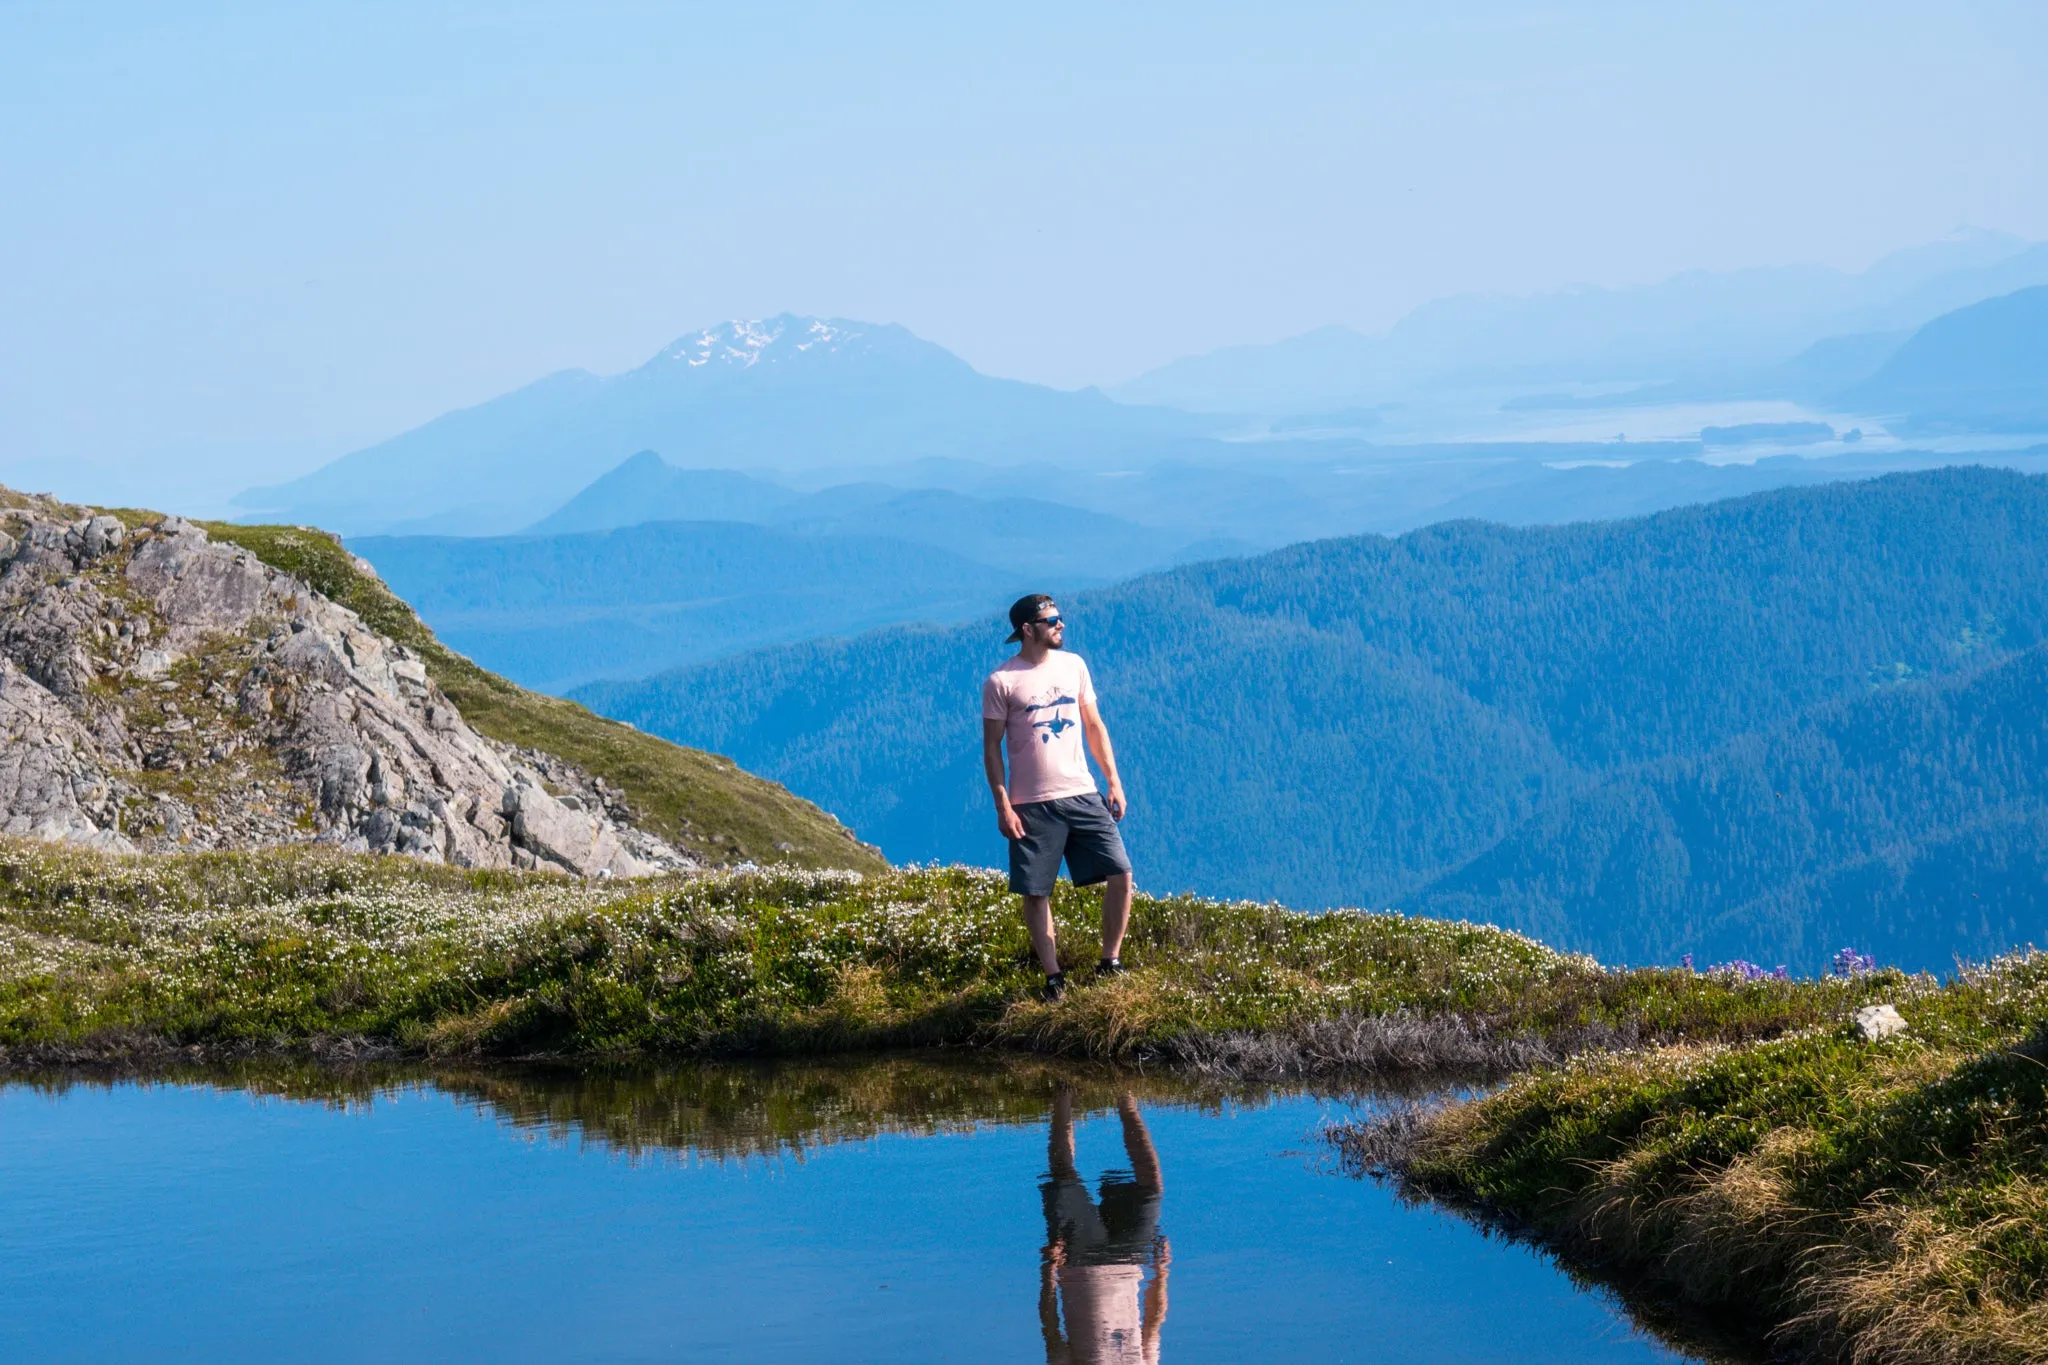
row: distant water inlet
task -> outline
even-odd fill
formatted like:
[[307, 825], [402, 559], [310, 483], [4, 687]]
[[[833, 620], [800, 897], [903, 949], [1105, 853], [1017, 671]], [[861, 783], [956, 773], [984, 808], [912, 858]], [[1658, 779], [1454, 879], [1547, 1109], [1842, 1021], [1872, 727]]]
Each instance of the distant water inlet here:
[[1680, 1359], [1601, 1292], [1579, 1286], [1538, 1254], [1336, 1171], [1318, 1134], [1370, 1108], [1373, 1098], [1203, 1088], [1161, 1079], [1018, 1062], [972, 1064], [893, 1057], [840, 1065], [704, 1066], [659, 1070], [390, 1073], [265, 1070], [135, 1080], [19, 1079], [0, 1090], [0, 1351], [8, 1360], [558, 1360], [1627, 1362]]

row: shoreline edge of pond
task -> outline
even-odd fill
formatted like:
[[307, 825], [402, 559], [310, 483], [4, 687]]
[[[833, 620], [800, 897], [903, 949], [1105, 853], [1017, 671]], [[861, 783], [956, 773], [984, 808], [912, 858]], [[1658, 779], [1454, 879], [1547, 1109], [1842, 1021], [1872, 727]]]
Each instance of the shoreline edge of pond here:
[[[778, 869], [612, 883], [448, 868], [305, 848], [125, 858], [44, 843], [0, 839], [0, 1072], [281, 1056], [340, 1065], [396, 1059], [481, 1064], [518, 1060], [640, 1061], [806, 1055], [938, 1047], [1087, 1059], [1238, 1080], [1369, 1078], [1451, 1071], [1511, 1080], [1493, 1093], [1332, 1133], [1351, 1168], [1530, 1235], [1572, 1262], [1643, 1285], [1683, 1308], [1740, 1314], [1777, 1345], [1842, 1360], [2042, 1361], [2048, 1345], [2048, 955], [2021, 953], [1943, 981], [1881, 969], [1801, 981], [1665, 968], [1613, 969], [1488, 926], [1352, 911], [1317, 914], [1188, 896], [1140, 897], [1125, 950], [1131, 973], [1040, 1002], [1026, 935], [999, 876], [956, 866], [858, 874]], [[1092, 955], [1092, 904], [1064, 886], [1054, 912], [1076, 969]], [[1907, 1031], [1866, 1041], [1852, 1015], [1867, 1005], [1895, 1005]]]

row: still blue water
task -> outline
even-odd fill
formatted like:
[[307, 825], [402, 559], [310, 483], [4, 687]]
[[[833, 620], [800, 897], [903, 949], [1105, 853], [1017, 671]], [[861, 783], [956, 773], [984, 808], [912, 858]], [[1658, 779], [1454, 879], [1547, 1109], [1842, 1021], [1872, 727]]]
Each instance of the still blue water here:
[[1639, 1332], [1606, 1297], [1578, 1289], [1541, 1256], [1332, 1169], [1318, 1130], [1358, 1107], [1302, 1095], [1182, 1096], [1154, 1081], [1127, 1097], [1136, 1127], [1118, 1118], [1116, 1080], [1070, 1091], [1082, 1223], [1143, 1185], [1149, 1211], [1099, 1260], [1129, 1264], [1090, 1271], [1086, 1229], [1051, 1228], [1041, 1185], [1053, 1163], [1054, 1082], [849, 1069], [796, 1078], [764, 1070], [584, 1080], [399, 1078], [322, 1094], [301, 1079], [246, 1088], [223, 1082], [10, 1085], [0, 1090], [0, 1355], [12, 1360], [392, 1361], [397, 1360], [1243, 1361], [1624, 1362], [1680, 1359]]

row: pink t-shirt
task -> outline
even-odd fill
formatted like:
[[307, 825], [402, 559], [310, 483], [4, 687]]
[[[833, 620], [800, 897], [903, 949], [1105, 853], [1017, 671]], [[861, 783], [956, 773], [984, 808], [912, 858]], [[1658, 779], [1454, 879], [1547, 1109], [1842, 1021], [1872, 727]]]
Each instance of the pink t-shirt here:
[[1095, 697], [1089, 670], [1081, 657], [1056, 649], [1035, 667], [1016, 655], [996, 669], [983, 684], [983, 717], [1004, 723], [1008, 758], [1007, 789], [1012, 803], [1021, 804], [1094, 793], [1098, 789], [1087, 765], [1080, 706]]

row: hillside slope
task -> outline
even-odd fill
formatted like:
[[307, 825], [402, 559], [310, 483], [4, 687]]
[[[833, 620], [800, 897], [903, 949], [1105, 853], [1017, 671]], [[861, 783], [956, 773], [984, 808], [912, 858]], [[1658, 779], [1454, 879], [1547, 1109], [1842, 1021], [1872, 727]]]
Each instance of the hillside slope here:
[[2043, 936], [2048, 887], [2048, 646], [2038, 646], [1973, 674], [1934, 681], [1909, 679], [1804, 712], [1785, 724], [1738, 738], [1703, 755], [1668, 759], [1622, 773], [1554, 804], [1470, 864], [1409, 900], [1422, 913], [1498, 923], [1597, 953], [1672, 961], [1689, 950], [1705, 961], [1735, 959], [1769, 943], [1790, 959], [1811, 963], [1850, 943], [1887, 961], [1940, 971], [1957, 956], [1978, 960]]
[[[1398, 903], [1456, 872], [1554, 803], [1638, 765], [1704, 753], [1900, 677], [1960, 678], [2048, 638], [2048, 481], [1985, 469], [1953, 469], [1753, 496], [1629, 521], [1519, 530], [1472, 523], [1291, 547], [1259, 558], [1197, 565], [1069, 599], [1070, 644], [1095, 667], [1134, 807], [1126, 832], [1146, 883], [1318, 905]], [[763, 653], [720, 664], [716, 679], [690, 672], [579, 693], [600, 709], [687, 742], [713, 745], [834, 808], [897, 859], [999, 857], [974, 743], [978, 679], [1007, 653], [994, 622], [985, 627], [890, 632]], [[1560, 941], [1615, 943], [1635, 961], [1672, 946], [1635, 901], [1617, 922], [1569, 926]], [[1810, 963], [1816, 949], [1761, 921], [1750, 928], [1744, 956]]]
[[549, 866], [585, 875], [634, 873], [758, 859], [873, 866], [879, 861], [826, 815], [711, 755], [688, 753], [564, 703], [526, 693], [451, 653], [333, 539], [304, 529], [203, 526], [154, 513], [101, 511], [0, 491], [0, 702], [10, 740], [0, 778], [0, 830], [120, 849], [236, 848], [312, 840], [358, 851], [397, 852], [474, 867]]
[[495, 675], [441, 644], [413, 611], [332, 536], [302, 529], [208, 523], [209, 529], [360, 614], [369, 625], [419, 652], [430, 674], [479, 732], [502, 743], [551, 754], [609, 782], [624, 795], [640, 824], [717, 864], [752, 859], [819, 867], [878, 868], [884, 865], [876, 850], [862, 844], [834, 816], [717, 754], [680, 746], [594, 714], [578, 703], [531, 692]]
[[1918, 330], [1876, 372], [1842, 396], [1843, 402], [1909, 415], [1908, 428], [1921, 430], [2048, 431], [2048, 286], [2040, 286], [1985, 300], [1935, 319]]
[[642, 450], [601, 474], [546, 516], [525, 529], [526, 534], [546, 536], [615, 529], [651, 521], [759, 521], [802, 496], [794, 490], [729, 469], [686, 469], [669, 465], [654, 450]]

